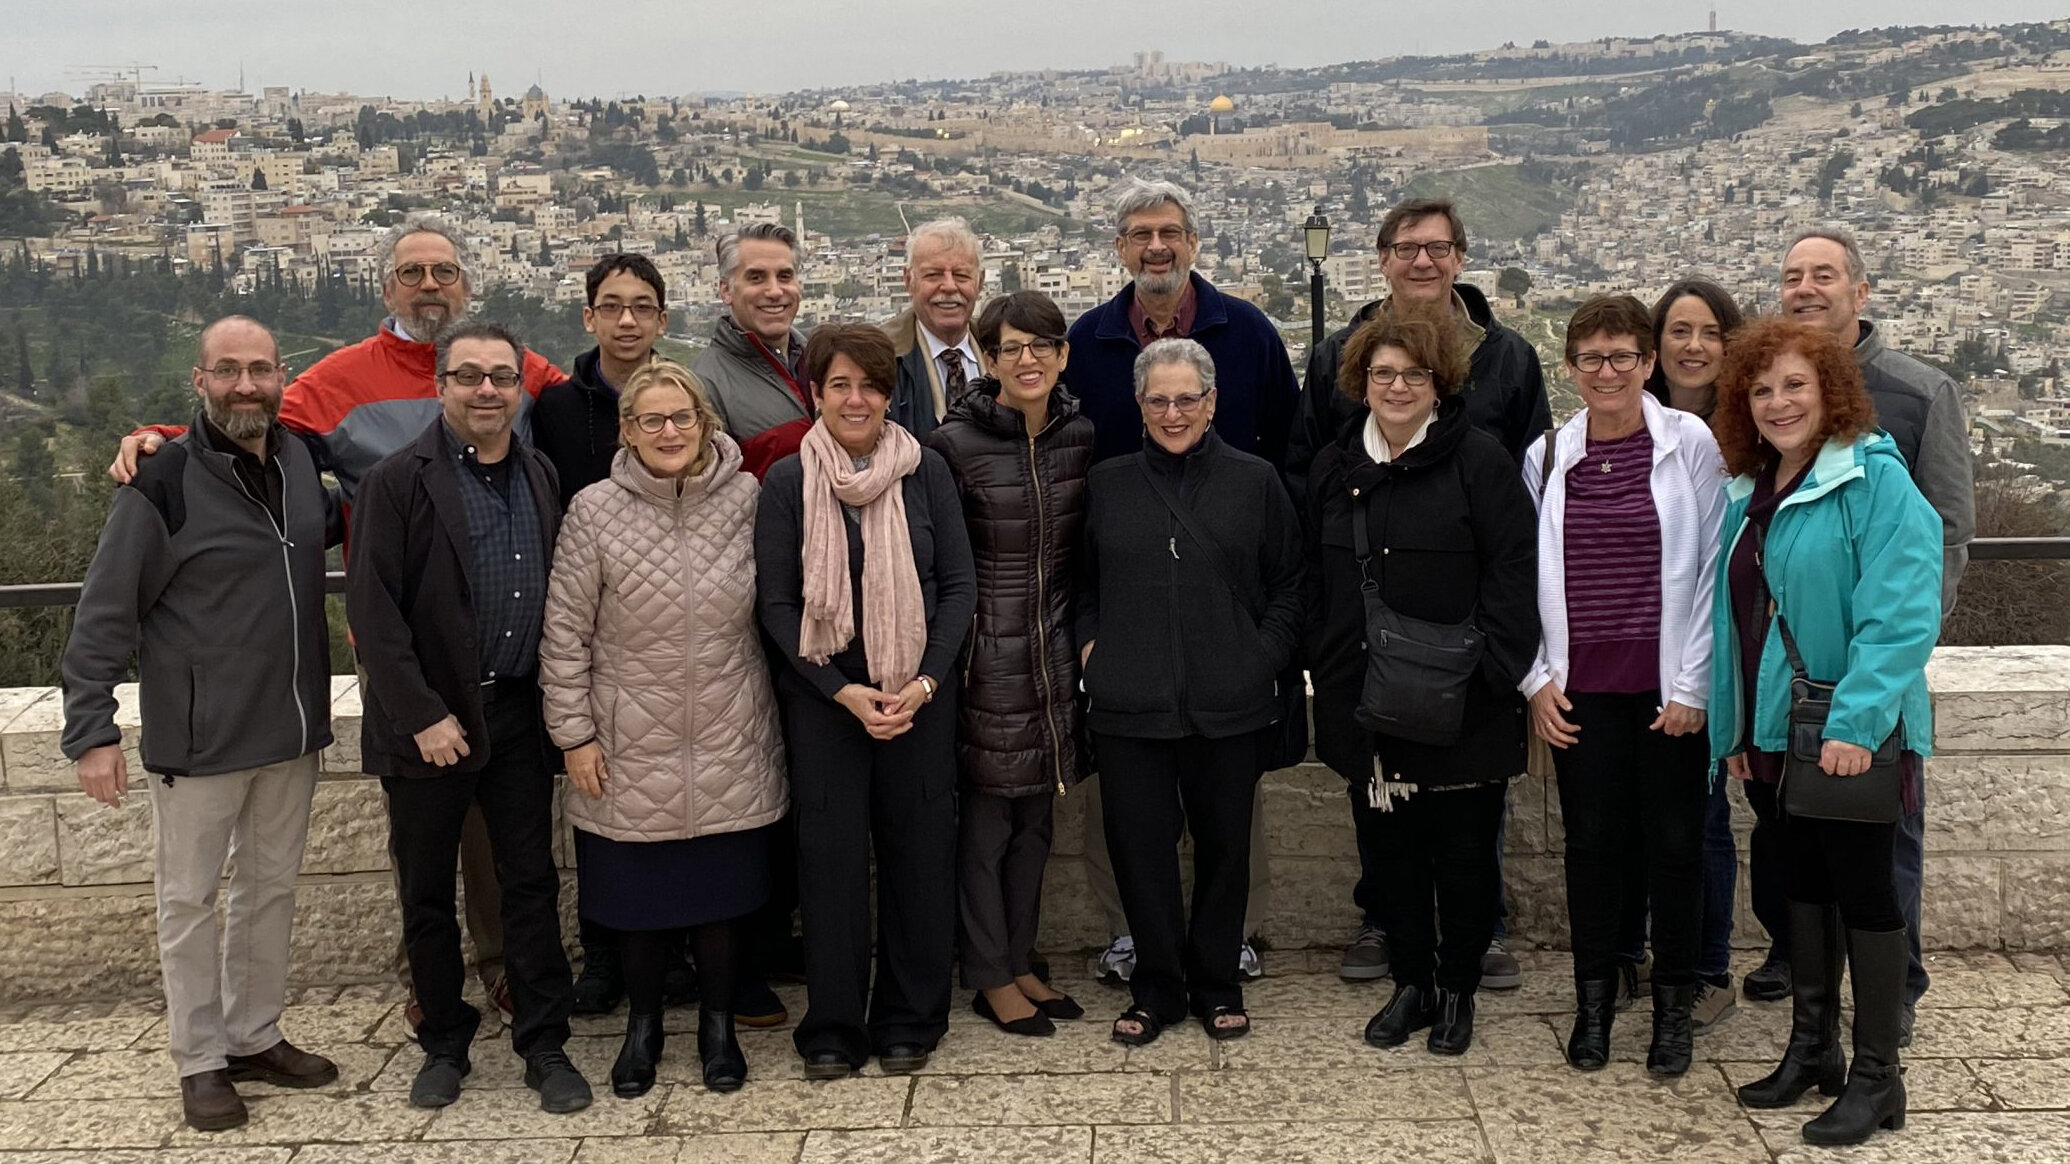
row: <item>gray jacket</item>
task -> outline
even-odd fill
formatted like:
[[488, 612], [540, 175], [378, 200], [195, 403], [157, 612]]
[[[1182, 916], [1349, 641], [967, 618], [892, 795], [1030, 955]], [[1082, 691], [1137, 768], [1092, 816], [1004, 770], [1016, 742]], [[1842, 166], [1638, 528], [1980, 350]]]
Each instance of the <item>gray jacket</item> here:
[[[713, 342], [693, 362], [692, 371], [703, 382], [726, 433], [745, 447], [766, 431], [797, 420], [810, 420], [811, 413], [800, 392], [804, 391], [803, 378], [795, 391], [772, 366], [763, 349], [736, 324], [729, 314], [722, 313], [714, 323]], [[804, 345], [804, 335], [793, 327], [789, 340], [789, 353], [795, 366]]]
[[1960, 577], [1968, 558], [1968, 545], [1975, 535], [1974, 472], [1964, 406], [1955, 384], [1945, 373], [1889, 347], [1869, 320], [1862, 319], [1854, 351], [1882, 429], [1895, 440], [1917, 487], [1943, 520], [1942, 610], [1945, 615], [1955, 604]]
[[282, 473], [284, 530], [237, 476], [232, 455], [211, 446], [199, 417], [191, 428], [141, 464], [135, 479], [117, 490], [86, 578], [62, 664], [65, 720], [61, 748], [74, 761], [96, 746], [119, 743], [113, 688], [125, 678], [132, 651], [139, 657], [143, 768], [167, 777], [221, 774], [288, 761], [331, 744], [329, 643], [324, 604], [325, 550], [342, 535], [342, 512], [335, 493], [324, 487], [304, 442], [276, 426], [274, 445]]

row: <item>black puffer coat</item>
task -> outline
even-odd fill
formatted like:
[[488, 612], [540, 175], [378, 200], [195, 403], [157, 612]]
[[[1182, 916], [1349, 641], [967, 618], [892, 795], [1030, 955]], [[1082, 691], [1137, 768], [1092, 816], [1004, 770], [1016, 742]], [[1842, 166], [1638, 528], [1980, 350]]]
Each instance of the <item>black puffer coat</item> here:
[[1031, 440], [1022, 414], [999, 403], [997, 380], [978, 380], [927, 438], [927, 444], [948, 461], [961, 495], [977, 571], [978, 599], [974, 630], [966, 648], [957, 750], [960, 771], [967, 784], [986, 793], [1014, 797], [1061, 789], [1080, 780], [1086, 768], [1079, 751], [1078, 654], [1073, 628], [1074, 584], [1094, 426], [1063, 387], [1053, 389], [1045, 428]]

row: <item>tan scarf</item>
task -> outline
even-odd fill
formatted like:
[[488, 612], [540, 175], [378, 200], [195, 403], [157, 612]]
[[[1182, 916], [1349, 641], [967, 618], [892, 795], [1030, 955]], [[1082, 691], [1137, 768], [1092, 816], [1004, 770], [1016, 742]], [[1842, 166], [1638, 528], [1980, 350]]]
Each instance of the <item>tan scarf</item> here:
[[915, 678], [927, 641], [924, 600], [912, 550], [901, 480], [918, 469], [922, 447], [907, 430], [887, 421], [866, 467], [860, 469], [821, 421], [810, 428], [799, 446], [803, 474], [802, 519], [803, 616], [800, 629], [800, 656], [821, 665], [852, 643], [855, 626], [843, 505], [857, 509], [864, 548], [862, 634], [870, 677], [880, 690], [895, 694]]

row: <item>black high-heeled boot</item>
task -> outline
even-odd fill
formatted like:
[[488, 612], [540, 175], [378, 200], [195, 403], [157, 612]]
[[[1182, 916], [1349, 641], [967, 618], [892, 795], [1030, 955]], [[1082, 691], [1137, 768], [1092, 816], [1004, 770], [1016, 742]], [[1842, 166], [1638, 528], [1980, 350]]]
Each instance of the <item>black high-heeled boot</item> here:
[[1669, 987], [1656, 981], [1652, 984], [1653, 1024], [1647, 1060], [1647, 1073], [1664, 1076], [1682, 1076], [1690, 1069], [1693, 1056], [1693, 1008], [1698, 987], [1693, 983]]
[[1877, 1129], [1902, 1130], [1906, 1120], [1907, 1098], [1898, 1051], [1909, 950], [1906, 932], [1902, 929], [1886, 932], [1848, 931], [1854, 999], [1853, 1037], [1854, 1061], [1843, 1092], [1824, 1113], [1805, 1124], [1801, 1132], [1806, 1143], [1821, 1145], [1846, 1145], [1864, 1143]]
[[665, 1037], [661, 1013], [629, 1013], [625, 1039], [611, 1072], [613, 1093], [623, 1098], [637, 1098], [651, 1089], [655, 1082], [657, 1065], [663, 1051]]
[[698, 1044], [704, 1085], [709, 1090], [723, 1093], [737, 1091], [745, 1082], [747, 1067], [742, 1049], [737, 1041], [732, 1012], [701, 1009], [699, 1013]]
[[1838, 912], [1833, 905], [1789, 902], [1792, 1027], [1782, 1061], [1772, 1073], [1737, 1090], [1741, 1103], [1748, 1108], [1769, 1109], [1790, 1106], [1815, 1085], [1823, 1096], [1839, 1096], [1846, 1079], [1846, 1059], [1839, 1040], [1839, 991], [1844, 959]]
[[1593, 1071], [1606, 1066], [1610, 1056], [1610, 1040], [1617, 1002], [1617, 979], [1579, 979], [1576, 984], [1577, 1000], [1576, 1017], [1566, 1048], [1568, 1062], [1578, 1070]]

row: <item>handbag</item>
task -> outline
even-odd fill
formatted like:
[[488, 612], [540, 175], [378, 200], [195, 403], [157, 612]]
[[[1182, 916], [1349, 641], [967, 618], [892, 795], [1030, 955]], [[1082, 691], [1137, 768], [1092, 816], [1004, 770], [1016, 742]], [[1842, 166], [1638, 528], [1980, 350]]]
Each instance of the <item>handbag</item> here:
[[1772, 597], [1765, 575], [1765, 529], [1755, 521], [1755, 554], [1763, 604], [1775, 619], [1792, 674], [1786, 744], [1779, 796], [1785, 814], [1802, 818], [1886, 824], [1902, 820], [1904, 722], [1901, 715], [1888, 736], [1872, 753], [1869, 769], [1854, 776], [1836, 776], [1819, 767], [1836, 684], [1811, 679], [1787, 620]]
[[1360, 569], [1366, 633], [1366, 670], [1354, 720], [1365, 730], [1435, 746], [1455, 745], [1461, 736], [1467, 693], [1485, 652], [1485, 635], [1470, 621], [1458, 624], [1439, 623], [1402, 615], [1385, 604], [1374, 568], [1368, 527], [1371, 497], [1353, 503], [1354, 552]]
[[[1276, 720], [1261, 741], [1260, 763], [1266, 772], [1298, 765], [1306, 760], [1309, 749], [1309, 729], [1306, 676], [1297, 653], [1275, 677]], [[1191, 511], [1162, 480], [1138, 459], [1138, 468], [1176, 520], [1192, 540], [1207, 550], [1207, 561], [1223, 583], [1249, 605], [1253, 598], [1261, 609], [1265, 604], [1262, 595], [1244, 595], [1233, 581], [1239, 573], [1225, 564], [1221, 545], [1202, 531], [1195, 521]], [[1252, 610], [1253, 621], [1259, 616]]]

